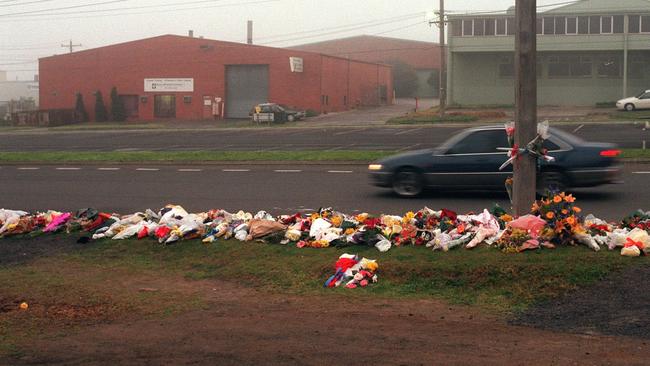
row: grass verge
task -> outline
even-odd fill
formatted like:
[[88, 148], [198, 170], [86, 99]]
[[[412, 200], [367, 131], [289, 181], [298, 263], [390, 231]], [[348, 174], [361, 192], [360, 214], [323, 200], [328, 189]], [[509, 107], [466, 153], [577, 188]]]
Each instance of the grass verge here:
[[387, 121], [387, 124], [397, 125], [420, 124], [430, 124], [446, 122], [473, 122], [478, 121], [479, 118], [477, 116], [465, 115], [448, 115], [443, 117], [431, 115], [416, 115], [412, 116], [408, 116], [400, 117], [393, 118]]
[[246, 161], [359, 161], [367, 162], [391, 155], [395, 151], [350, 151], [338, 150], [336, 151], [267, 151], [263, 152], [251, 151], [147, 151], [112, 152], [7, 152], [0, 154], [0, 162], [9, 163], [27, 163], [31, 162], [52, 163], [97, 162], [223, 162]]
[[[49, 256], [37, 257], [21, 264], [0, 266], [0, 355], [20, 352], [20, 346], [46, 329], [54, 330], [64, 335], [83, 325], [145, 317], [160, 318], [184, 311], [205, 308], [204, 289], [196, 281], [213, 280], [228, 281], [265, 292], [303, 296], [344, 296], [368, 301], [373, 298], [422, 299], [437, 298], [454, 304], [475, 305], [487, 311], [502, 314], [524, 309], [534, 303], [558, 296], [570, 290], [596, 282], [608, 275], [639, 262], [608, 251], [596, 253], [582, 247], [513, 254], [504, 254], [494, 249], [482, 248], [470, 251], [460, 249], [444, 253], [435, 253], [423, 247], [400, 247], [383, 254], [371, 247], [358, 247], [318, 249], [299, 249], [295, 247], [260, 243], [242, 243], [232, 240], [205, 245], [196, 240], [163, 247], [152, 241], [120, 241], [104, 240], [90, 243], [87, 247]], [[344, 251], [379, 260], [379, 283], [363, 290], [325, 289], [321, 285], [333, 271], [332, 264]], [[0, 246], [32, 246], [44, 238], [13, 238], [0, 240]], [[52, 244], [75, 240], [76, 236], [58, 234]], [[23, 300], [30, 305], [27, 311], [17, 310]], [[157, 291], [142, 291], [141, 286], [153, 286]]]
[[[0, 155], [0, 163], [89, 163], [134, 162], [154, 163], [221, 162], [275, 161], [332, 162], [370, 162], [398, 153], [394, 151], [372, 150], [364, 151], [344, 150], [328, 151], [321, 151], [311, 150], [309, 151], [267, 151], [263, 152], [251, 151], [142, 151], [116, 152], [5, 152]], [[622, 149], [622, 159], [650, 159], [650, 149]]]

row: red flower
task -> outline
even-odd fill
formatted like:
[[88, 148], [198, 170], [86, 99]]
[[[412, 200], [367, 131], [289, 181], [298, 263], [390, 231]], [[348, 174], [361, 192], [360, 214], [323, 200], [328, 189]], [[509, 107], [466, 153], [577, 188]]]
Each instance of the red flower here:
[[442, 209], [441, 216], [441, 218], [445, 218], [446, 217], [450, 219], [451, 221], [455, 221], [457, 217], [457, 214], [453, 211], [445, 209]]

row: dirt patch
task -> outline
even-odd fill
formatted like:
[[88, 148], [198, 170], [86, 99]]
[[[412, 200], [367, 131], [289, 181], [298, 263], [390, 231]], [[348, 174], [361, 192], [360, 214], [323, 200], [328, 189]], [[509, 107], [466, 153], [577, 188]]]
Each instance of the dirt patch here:
[[341, 289], [334, 295], [309, 297], [273, 295], [219, 281], [178, 281], [159, 283], [136, 281], [128, 285], [133, 288], [165, 286], [189, 293], [200, 292], [207, 301], [203, 309], [183, 312], [179, 315], [153, 319], [131, 319], [93, 325], [83, 328], [74, 335], [30, 341], [28, 351], [23, 350], [18, 356], [0, 361], [9, 364], [200, 364], [236, 365], [281, 364], [316, 365], [329, 364], [464, 364], [499, 365], [516, 363], [551, 364], [583, 363], [592, 364], [644, 364], [647, 360], [648, 344], [642, 340], [595, 335], [574, 335], [509, 325], [494, 317], [483, 315], [474, 309], [447, 305], [434, 300], [381, 300], [365, 301], [361, 292]]
[[[645, 264], [629, 268], [590, 287], [571, 292], [560, 298], [540, 304], [520, 315], [511, 323], [515, 324], [533, 326], [541, 328], [590, 334], [597, 333], [638, 337], [650, 340], [650, 280], [650, 265]], [[636, 258], [645, 262], [644, 258]]]

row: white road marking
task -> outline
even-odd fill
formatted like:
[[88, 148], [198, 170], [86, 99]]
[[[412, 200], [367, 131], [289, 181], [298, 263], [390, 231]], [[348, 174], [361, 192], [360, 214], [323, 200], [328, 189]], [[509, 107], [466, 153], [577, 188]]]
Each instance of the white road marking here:
[[119, 168], [99, 168], [96, 170], [103, 171], [117, 171], [121, 169]]
[[650, 174], [650, 171], [638, 171], [636, 172], [631, 172], [634, 174]]
[[282, 170], [274, 170], [274, 172], [281, 173], [297, 173], [302, 172], [302, 170], [298, 170], [284, 169], [285, 170], [280, 169]]
[[396, 135], [402, 135], [407, 134], [421, 130], [423, 129], [421, 128], [417, 128], [415, 129], [409, 129], [393, 134]]
[[329, 170], [328, 173], [342, 174], [346, 174], [353, 173], [353, 171], [349, 170]]
[[18, 170], [38, 170], [41, 168], [37, 167], [19, 167]]
[[356, 129], [348, 131], [338, 132], [333, 134], [333, 136], [338, 136], [343, 135], [356, 133], [357, 132], [361, 132], [366, 130], [366, 128], [361, 128], [363, 129]]
[[577, 128], [573, 130], [573, 133], [575, 133], [580, 130], [580, 129], [584, 127], [584, 124], [581, 124], [581, 125], [577, 127]]
[[155, 168], [137, 168], [136, 171], [158, 171], [161, 169]]
[[73, 167], [57, 167], [56, 170], [69, 171], [74, 171], [81, 170], [81, 168]]
[[179, 172], [200, 172], [203, 170], [201, 169], [178, 169]]
[[223, 172], [250, 172], [250, 169], [222, 169]]

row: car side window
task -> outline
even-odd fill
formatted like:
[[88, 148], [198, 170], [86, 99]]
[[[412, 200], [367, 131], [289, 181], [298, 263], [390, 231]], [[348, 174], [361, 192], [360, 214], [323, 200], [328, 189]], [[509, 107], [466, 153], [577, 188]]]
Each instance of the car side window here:
[[494, 130], [487, 130], [475, 131], [459, 141], [446, 152], [447, 155], [454, 154], [467, 154], [490, 153], [497, 153], [504, 152], [497, 149], [500, 148], [507, 148], [508, 146], [507, 137], [505, 131], [501, 129]]
[[561, 148], [559, 145], [548, 139], [544, 141], [542, 147], [548, 151], [554, 151], [561, 150]]

